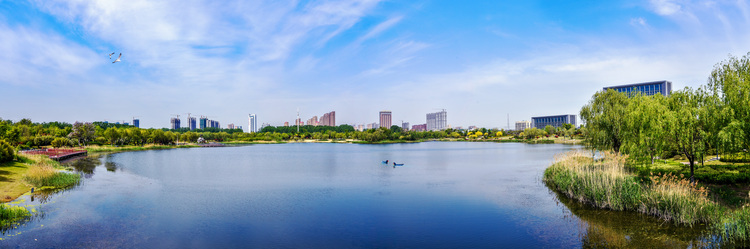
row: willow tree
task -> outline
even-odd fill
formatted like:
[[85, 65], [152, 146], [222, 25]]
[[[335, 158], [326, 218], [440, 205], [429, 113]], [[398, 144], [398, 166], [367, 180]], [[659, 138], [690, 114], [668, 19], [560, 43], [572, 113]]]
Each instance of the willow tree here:
[[665, 127], [669, 111], [667, 107], [667, 99], [660, 94], [649, 96], [638, 94], [631, 98], [631, 102], [626, 109], [625, 124], [626, 129], [623, 144], [623, 148], [624, 152], [635, 156], [649, 158], [653, 165], [655, 157], [661, 154], [668, 146], [664, 139], [666, 131]]
[[666, 116], [666, 128], [667, 132], [665, 136], [667, 142], [674, 146], [677, 151], [688, 159], [690, 168], [690, 180], [694, 183], [694, 175], [695, 161], [703, 156], [705, 149], [705, 145], [704, 140], [707, 135], [706, 128], [706, 124], [709, 117], [701, 116], [701, 109], [705, 107], [706, 101], [706, 92], [701, 89], [696, 90], [686, 87], [685, 89], [673, 92], [667, 101], [670, 114]]
[[585, 143], [596, 149], [607, 150], [613, 150], [618, 153], [622, 145], [626, 127], [625, 119], [627, 112], [627, 107], [630, 101], [628, 97], [623, 93], [608, 88], [608, 90], [595, 93], [589, 103], [583, 107], [580, 113], [581, 118], [585, 125], [588, 134], [585, 136]]
[[730, 152], [741, 152], [743, 148], [750, 148], [750, 103], [750, 71], [750, 52], [741, 58], [731, 56], [729, 59], [718, 64], [714, 68], [708, 82], [708, 86], [723, 107], [721, 112], [726, 122], [719, 134], [719, 139]]

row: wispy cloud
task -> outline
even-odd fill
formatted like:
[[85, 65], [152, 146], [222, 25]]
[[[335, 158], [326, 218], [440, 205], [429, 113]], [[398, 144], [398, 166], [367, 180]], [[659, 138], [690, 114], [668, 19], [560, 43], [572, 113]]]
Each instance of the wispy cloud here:
[[377, 25], [364, 35], [360, 37], [357, 41], [357, 43], [360, 43], [364, 41], [377, 36], [395, 25], [399, 22], [400, 22], [403, 17], [404, 16], [397, 16], [388, 19], [384, 21]]
[[50, 34], [20, 26], [12, 27], [0, 23], [0, 37], [6, 37], [0, 40], [0, 68], [3, 68], [3, 72], [0, 76], [0, 83], [5, 83], [34, 86], [66, 83], [65, 78], [83, 79], [99, 62], [105, 62], [96, 58], [105, 56], [99, 55], [87, 48], [70, 41], [58, 35]]

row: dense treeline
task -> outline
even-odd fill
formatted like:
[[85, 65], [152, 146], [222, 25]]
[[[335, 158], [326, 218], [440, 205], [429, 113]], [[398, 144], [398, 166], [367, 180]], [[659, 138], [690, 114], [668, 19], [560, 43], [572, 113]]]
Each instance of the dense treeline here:
[[[334, 127], [324, 126], [301, 126], [298, 133], [296, 127], [264, 127], [261, 132], [253, 133], [245, 133], [238, 129], [227, 129], [209, 128], [190, 131], [186, 128], [178, 129], [143, 129], [130, 126], [99, 122], [89, 123], [83, 123], [77, 122], [73, 124], [56, 122], [46, 123], [34, 123], [27, 119], [23, 119], [17, 123], [9, 120], [0, 121], [0, 139], [7, 141], [11, 146], [20, 149], [36, 148], [44, 146], [58, 147], [96, 145], [127, 145], [142, 146], [146, 144], [160, 144], [165, 145], [186, 142], [195, 143], [200, 137], [208, 141], [243, 141], [247, 142], [260, 141], [280, 141], [302, 139], [327, 140], [344, 140], [348, 139], [369, 142], [396, 141], [418, 141], [428, 139], [465, 139], [478, 140], [495, 139], [503, 135], [503, 130], [481, 128], [476, 130], [470, 131], [449, 129], [440, 131], [404, 131], [399, 127], [395, 125], [389, 128], [370, 129], [363, 131], [356, 131], [351, 125], [342, 125]], [[562, 129], [551, 129], [550, 134], [563, 134]]]
[[679, 154], [689, 161], [691, 179], [693, 178], [696, 161], [703, 161], [705, 157], [715, 155], [723, 160], [730, 160], [747, 162], [747, 150], [750, 146], [750, 88], [750, 52], [741, 58], [731, 57], [727, 60], [715, 66], [707, 84], [696, 89], [686, 88], [674, 92], [667, 97], [661, 95], [645, 96], [641, 94], [628, 95], [612, 90], [597, 92], [586, 106], [580, 112], [582, 120], [586, 123], [584, 133], [586, 143], [593, 148], [625, 153], [638, 160], [654, 162], [657, 157], [664, 158]]
[[283, 126], [275, 127], [271, 126], [265, 127], [259, 132], [242, 134], [233, 138], [242, 141], [278, 141], [298, 139], [333, 140], [340, 140], [349, 139], [367, 142], [398, 141], [418, 141], [428, 139], [444, 139], [448, 138], [455, 139], [463, 138], [468, 139], [495, 139], [503, 134], [503, 130], [481, 128], [473, 131], [450, 129], [439, 131], [403, 131], [401, 127], [394, 125], [389, 128], [382, 127], [377, 129], [370, 129], [363, 131], [356, 131], [351, 125], [342, 125], [334, 127], [326, 126], [309, 126], [300, 126], [300, 132], [297, 132], [297, 126]]
[[34, 123], [28, 119], [23, 119], [18, 122], [0, 119], [0, 140], [5, 141], [18, 149], [25, 149], [46, 146], [60, 147], [94, 145], [134, 145], [141, 146], [147, 144], [160, 144], [165, 145], [179, 142], [196, 142], [200, 136], [209, 141], [223, 141], [233, 138], [231, 134], [243, 133], [238, 129], [224, 129], [212, 128], [190, 131], [185, 130], [151, 129], [143, 129], [130, 126], [99, 122], [89, 123], [82, 123], [78, 122], [71, 124], [58, 122], [42, 123]]

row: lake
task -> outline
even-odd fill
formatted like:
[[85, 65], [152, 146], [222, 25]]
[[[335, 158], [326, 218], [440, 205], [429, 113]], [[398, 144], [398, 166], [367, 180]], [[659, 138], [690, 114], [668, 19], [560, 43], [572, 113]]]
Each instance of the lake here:
[[[36, 209], [36, 216], [14, 229], [6, 230], [0, 245], [4, 247], [110, 248], [551, 248], [610, 247], [705, 247], [701, 228], [675, 227], [647, 216], [631, 213], [591, 209], [551, 192], [541, 181], [542, 175], [556, 154], [580, 148], [572, 145], [544, 144], [457, 142], [426, 142], [422, 143], [377, 145], [318, 143], [270, 144], [216, 148], [193, 148], [116, 153], [81, 160], [71, 163], [84, 178], [81, 185], [62, 191], [22, 196], [20, 204]], [[394, 167], [392, 162], [404, 163]]]

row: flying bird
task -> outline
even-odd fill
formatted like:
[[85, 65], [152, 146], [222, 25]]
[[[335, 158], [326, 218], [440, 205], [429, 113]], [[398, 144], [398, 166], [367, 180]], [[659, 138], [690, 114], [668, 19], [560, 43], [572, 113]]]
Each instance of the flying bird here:
[[116, 52], [113, 52], [109, 54], [109, 58], [112, 59], [112, 55], [116, 54], [114, 53]]
[[120, 53], [117, 59], [111, 63], [113, 63], [120, 62], [121, 60], [122, 53]]

